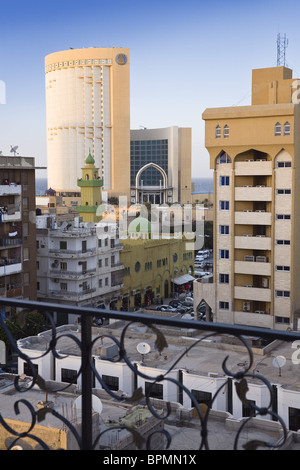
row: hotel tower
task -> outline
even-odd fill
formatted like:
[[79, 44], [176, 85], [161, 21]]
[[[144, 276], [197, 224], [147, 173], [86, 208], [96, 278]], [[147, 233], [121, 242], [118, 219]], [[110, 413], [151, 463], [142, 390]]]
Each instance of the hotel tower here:
[[300, 230], [300, 188], [300, 142], [299, 81], [292, 78], [292, 71], [285, 67], [252, 70], [252, 104], [248, 106], [206, 109], [203, 114], [205, 125], [205, 144], [210, 156], [210, 166], [214, 171], [214, 282], [208, 285], [200, 281], [195, 282], [194, 295], [199, 303], [203, 298], [209, 307], [208, 319], [219, 322], [282, 329], [293, 328], [298, 329], [298, 310], [300, 306]]
[[77, 178], [81, 177], [81, 170], [85, 163], [86, 156], [90, 153], [94, 156], [96, 165], [100, 171], [100, 175], [104, 183], [103, 190], [108, 191], [108, 195], [130, 194], [130, 91], [129, 68], [129, 50], [122, 48], [88, 48], [86, 49], [71, 49], [50, 54], [45, 59], [46, 105], [48, 187], [64, 193], [78, 191]]

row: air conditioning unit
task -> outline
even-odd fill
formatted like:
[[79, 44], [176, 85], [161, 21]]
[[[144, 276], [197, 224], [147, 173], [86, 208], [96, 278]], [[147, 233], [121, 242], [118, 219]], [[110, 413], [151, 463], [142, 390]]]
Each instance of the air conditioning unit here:
[[243, 302], [243, 311], [246, 312], [250, 311], [250, 302]]
[[253, 256], [247, 255], [245, 256], [244, 257], [244, 261], [253, 261], [254, 263], [255, 257]]
[[136, 294], [136, 290], [132, 290], [132, 295], [135, 295]]
[[264, 288], [268, 288], [269, 285], [268, 278], [262, 278], [262, 287]]
[[264, 256], [256, 256], [256, 262], [266, 262], [266, 257]]

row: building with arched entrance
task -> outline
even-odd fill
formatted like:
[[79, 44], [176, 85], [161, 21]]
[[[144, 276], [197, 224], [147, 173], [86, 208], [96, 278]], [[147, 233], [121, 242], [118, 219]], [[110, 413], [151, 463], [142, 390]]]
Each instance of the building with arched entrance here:
[[204, 111], [206, 146], [210, 155], [210, 168], [214, 170], [214, 276], [212, 285], [197, 280], [194, 284], [195, 304], [205, 300], [212, 309], [214, 320], [220, 322], [281, 329], [298, 328], [296, 312], [300, 305], [300, 294], [298, 283], [300, 272], [300, 241], [299, 236], [300, 208], [297, 202], [299, 189], [298, 180], [300, 152], [298, 133], [300, 112], [298, 96], [299, 81], [292, 78], [292, 71], [284, 67], [253, 70], [252, 81], [252, 104], [248, 106], [208, 109]]
[[158, 129], [147, 129], [131, 130], [130, 165], [130, 169], [131, 203], [149, 203], [153, 204], [174, 203], [180, 203], [184, 204], [192, 202], [191, 197], [191, 128], [179, 128], [173, 125], [173, 127]]

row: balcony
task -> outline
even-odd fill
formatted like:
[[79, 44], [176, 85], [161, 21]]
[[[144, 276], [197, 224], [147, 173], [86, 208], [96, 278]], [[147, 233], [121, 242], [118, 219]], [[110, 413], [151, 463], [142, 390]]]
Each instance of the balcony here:
[[271, 289], [254, 287], [250, 285], [244, 286], [235, 286], [234, 289], [234, 297], [235, 299], [239, 299], [267, 302], [271, 302]]
[[0, 266], [0, 276], [6, 276], [17, 273], [22, 272], [22, 264], [20, 260], [16, 259], [14, 260], [6, 260], [6, 264]]
[[13, 195], [21, 195], [21, 185], [18, 185], [14, 183], [13, 183], [9, 185], [0, 185], [0, 196]]
[[256, 175], [254, 176], [265, 175], [272, 175], [272, 163], [271, 161], [267, 161], [262, 159], [263, 160], [249, 160], [238, 162], [235, 163], [235, 175], [237, 176]]
[[263, 250], [271, 250], [271, 237], [260, 236], [244, 235], [242, 236], [235, 236], [235, 248], [238, 249]]
[[267, 276], [271, 276], [271, 263], [267, 262], [261, 262], [253, 261], [255, 262], [245, 261], [235, 261], [234, 265], [235, 273], [241, 274], [258, 275]]
[[259, 186], [245, 186], [243, 187], [235, 187], [235, 200], [238, 201], [271, 201], [272, 199], [272, 189], [271, 187]]
[[256, 211], [246, 210], [244, 211], [239, 211], [235, 212], [235, 224], [248, 225], [271, 225], [272, 216], [271, 212], [260, 211], [258, 210]]
[[[167, 451], [169, 458], [171, 450], [234, 449], [299, 449], [298, 435], [288, 417], [288, 406], [294, 406], [286, 376], [290, 376], [290, 385], [296, 382], [290, 363], [278, 381], [278, 369], [273, 365], [274, 355], [269, 353], [275, 341], [274, 353], [278, 354], [278, 343], [286, 343], [286, 349], [279, 351], [286, 355], [291, 353], [291, 343], [300, 340], [299, 332], [197, 321], [167, 316], [157, 316], [157, 312], [132, 313], [12, 299], [0, 298], [1, 309], [14, 309], [23, 320], [26, 310], [43, 312], [50, 328], [37, 336], [25, 337], [15, 342], [9, 329], [10, 324], [1, 314], [0, 324], [19, 358], [17, 375], [1, 374], [0, 409], [1, 449], [19, 448], [31, 450], [44, 449], [74, 449], [102, 451], [99, 458], [106, 459], [108, 454], [113, 458], [121, 457], [123, 451], [132, 450], [157, 451], [160, 457]], [[54, 326], [53, 312], [60, 316], [72, 313], [80, 318], [77, 325]], [[110, 320], [109, 327], [96, 327], [94, 320], [104, 316]], [[246, 410], [247, 414], [239, 417], [237, 410]], [[200, 453], [193, 451], [194, 459], [200, 459]], [[144, 343], [151, 344], [150, 350], [144, 349]]]

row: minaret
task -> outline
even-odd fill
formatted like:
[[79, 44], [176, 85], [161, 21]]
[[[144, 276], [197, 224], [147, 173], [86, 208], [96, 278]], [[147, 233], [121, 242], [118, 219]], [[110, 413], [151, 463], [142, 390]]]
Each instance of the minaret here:
[[101, 203], [101, 188], [103, 185], [103, 180], [99, 176], [99, 169], [95, 167], [95, 161], [90, 152], [85, 162], [85, 166], [82, 170], [82, 178], [77, 180], [77, 184], [81, 189], [81, 205], [77, 206], [77, 210], [82, 218], [84, 222], [98, 222], [101, 217], [97, 217], [96, 213], [98, 207]]

